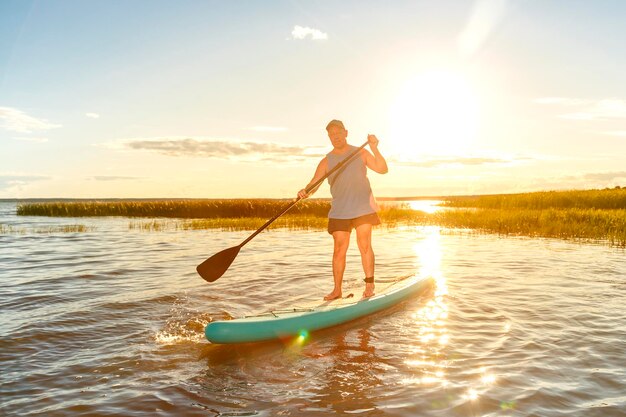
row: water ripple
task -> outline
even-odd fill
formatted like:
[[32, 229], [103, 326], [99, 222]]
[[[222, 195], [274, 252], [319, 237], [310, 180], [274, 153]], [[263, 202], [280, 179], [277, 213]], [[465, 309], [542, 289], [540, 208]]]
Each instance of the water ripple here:
[[[503, 416], [619, 416], [626, 407], [624, 353], [626, 334], [626, 264], [623, 250], [551, 240], [451, 234], [429, 226], [376, 231], [377, 277], [394, 277], [412, 272], [435, 278], [436, 286], [410, 302], [374, 316], [312, 334], [305, 345], [282, 341], [231, 346], [212, 345], [204, 340], [203, 329], [208, 322], [294, 305], [299, 301], [322, 298], [331, 285], [330, 256], [333, 244], [325, 232], [269, 230], [245, 247], [225, 276], [209, 285], [195, 275], [195, 265], [213, 253], [236, 244], [248, 236], [248, 232], [190, 231], [145, 232], [128, 229], [128, 219], [58, 219], [14, 216], [14, 204], [1, 203], [3, 223], [22, 228], [81, 223], [91, 228], [86, 233], [0, 235], [0, 302], [3, 310], [0, 319], [0, 414], [62, 416], [89, 415], [192, 415], [322, 416], [334, 413], [370, 416]], [[358, 251], [353, 240], [348, 256], [346, 284], [358, 291], [363, 282]]]

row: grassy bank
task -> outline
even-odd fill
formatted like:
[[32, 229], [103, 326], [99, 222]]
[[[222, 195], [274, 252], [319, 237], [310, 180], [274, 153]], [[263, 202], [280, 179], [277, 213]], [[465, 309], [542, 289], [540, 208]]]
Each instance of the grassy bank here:
[[514, 194], [487, 195], [463, 197], [447, 197], [444, 205], [448, 207], [464, 208], [507, 209], [606, 209], [610, 210], [621, 209], [626, 209], [626, 188], [613, 188], [615, 189], [592, 190], [548, 191]]
[[[379, 214], [385, 228], [392, 228], [400, 226], [432, 225], [458, 229], [469, 229], [482, 233], [537, 237], [548, 237], [586, 241], [601, 241], [613, 246], [626, 247], [626, 210], [560, 209], [534, 210], [510, 210], [488, 209], [467, 210], [461, 209], [445, 210], [431, 214], [405, 209], [382, 210]], [[255, 230], [265, 223], [268, 218], [248, 218], [184, 219], [168, 219], [134, 220], [129, 223], [129, 228], [148, 231], [217, 229], [224, 230]], [[292, 230], [326, 230], [327, 219], [323, 217], [289, 216], [278, 219], [270, 228], [288, 228]]]
[[[152, 231], [171, 230], [201, 230], [205, 229], [238, 230], [255, 230], [262, 226], [268, 219], [267, 217], [228, 217], [224, 218], [192, 219], [157, 219], [143, 220], [139, 219], [130, 221], [129, 229]], [[384, 227], [391, 228], [401, 225], [422, 225], [428, 223], [428, 214], [421, 212], [417, 212], [406, 207], [390, 207], [384, 206], [378, 213]], [[274, 229], [279, 228], [287, 228], [293, 230], [326, 230], [328, 221], [327, 216], [311, 216], [287, 214], [277, 219], [270, 227]]]
[[443, 205], [447, 207], [467, 210], [451, 210], [440, 215], [438, 221], [442, 226], [476, 229], [490, 233], [523, 235], [608, 242], [610, 245], [626, 247], [626, 188], [613, 188], [615, 189], [589, 190], [549, 191], [528, 193], [461, 197], [450, 197]]
[[[464, 197], [448, 197], [443, 210], [430, 214], [410, 209], [408, 205], [383, 203], [379, 214], [386, 228], [402, 225], [437, 225], [451, 228], [475, 230], [484, 233], [562, 238], [589, 241], [601, 241], [616, 246], [626, 247], [626, 189], [586, 190]], [[288, 204], [290, 200], [235, 199], [225, 200], [78, 202], [55, 202], [20, 204], [16, 212], [20, 215], [64, 216], [71, 217], [94, 216], [121, 216], [139, 218], [130, 222], [129, 228], [154, 231], [170, 229], [190, 230], [207, 229], [238, 230], [255, 230]], [[330, 202], [326, 200], [304, 200], [273, 224], [272, 228], [309, 229], [325, 229]]]
[[[292, 200], [252, 199], [226, 199], [224, 200], [182, 200], [126, 201], [104, 202], [93, 201], [75, 202], [48, 202], [19, 204], [17, 208], [17, 215], [34, 216], [77, 217], [91, 217], [108, 216], [186, 218], [217, 218], [272, 217], [282, 208], [286, 207]], [[326, 200], [311, 199], [302, 201], [290, 210], [289, 214], [295, 215], [325, 217], [330, 207], [330, 202]]]
[[79, 224], [51, 226], [25, 227], [17, 227], [9, 225], [0, 224], [0, 234], [19, 234], [23, 235], [31, 233], [40, 234], [76, 233], [81, 233], [93, 231], [95, 228]]
[[430, 214], [429, 223], [446, 227], [471, 229], [483, 232], [505, 235], [517, 235], [535, 237], [549, 237], [587, 241], [602, 241], [614, 246], [626, 247], [626, 210], [580, 209], [492, 209], [488, 208], [473, 210], [451, 210]]

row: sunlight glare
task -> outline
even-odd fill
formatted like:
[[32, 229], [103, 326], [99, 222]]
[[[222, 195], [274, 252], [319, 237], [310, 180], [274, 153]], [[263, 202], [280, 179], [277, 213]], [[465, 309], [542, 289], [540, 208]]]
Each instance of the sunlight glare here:
[[421, 277], [425, 277], [429, 276], [434, 278], [437, 282], [437, 287], [439, 287], [439, 280], [442, 280], [441, 284], [445, 287], [445, 281], [442, 276], [440, 269], [441, 260], [440, 231], [437, 227], [425, 229], [427, 236], [414, 246], [414, 250], [420, 263], [419, 274]]
[[477, 134], [479, 106], [477, 97], [468, 81], [458, 73], [445, 70], [437, 70], [423, 73], [406, 82], [390, 108], [390, 138], [398, 155], [413, 160], [423, 155], [459, 155], [467, 152]]
[[436, 287], [434, 297], [426, 302], [421, 308], [412, 315], [413, 319], [419, 324], [419, 332], [416, 336], [416, 340], [420, 345], [413, 347], [413, 353], [419, 357], [407, 359], [405, 363], [410, 366], [417, 368], [424, 374], [420, 377], [407, 379], [404, 383], [429, 385], [439, 384], [443, 387], [449, 386], [449, 382], [445, 377], [445, 369], [447, 365], [446, 356], [442, 353], [449, 343], [445, 319], [448, 314], [448, 306], [444, 296], [447, 292], [445, 279], [441, 271], [441, 246], [439, 228], [424, 228], [425, 234], [414, 247], [415, 252], [419, 265], [418, 276], [434, 278]]
[[473, 401], [477, 399], [478, 397], [478, 393], [477, 391], [473, 389], [469, 389], [465, 397], [470, 400]]
[[408, 203], [410, 208], [413, 210], [420, 211], [430, 214], [440, 211], [442, 207], [438, 205], [443, 202], [440, 200], [415, 200]]
[[486, 385], [489, 385], [494, 383], [496, 378], [495, 379], [495, 375], [491, 374], [486, 374], [481, 377], [481, 381]]

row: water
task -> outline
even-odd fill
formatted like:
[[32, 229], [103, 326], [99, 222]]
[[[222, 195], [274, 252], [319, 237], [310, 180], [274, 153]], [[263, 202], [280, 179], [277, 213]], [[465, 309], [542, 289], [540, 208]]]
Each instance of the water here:
[[[338, 414], [373, 416], [626, 416], [626, 263], [624, 250], [545, 239], [507, 238], [454, 233], [432, 227], [374, 231], [378, 278], [388, 278], [412, 272], [435, 277], [436, 285], [417, 299], [377, 316], [313, 334], [304, 344], [275, 342], [243, 346], [213, 346], [202, 337], [206, 322], [289, 305], [299, 299], [321, 297], [331, 289], [330, 266], [331, 239], [325, 232], [276, 230], [261, 234], [243, 249], [225, 276], [209, 285], [195, 275], [195, 265], [214, 253], [241, 242], [250, 232], [186, 231], [146, 232], [128, 229], [128, 218], [74, 219], [15, 217], [13, 203], [1, 203], [0, 222], [13, 231], [0, 235], [0, 366], [0, 415], [75, 416], [79, 415], [318, 416]], [[346, 285], [362, 285], [359, 257], [354, 240], [349, 253]], [[46, 227], [79, 223], [93, 228], [81, 233], [42, 233]]]

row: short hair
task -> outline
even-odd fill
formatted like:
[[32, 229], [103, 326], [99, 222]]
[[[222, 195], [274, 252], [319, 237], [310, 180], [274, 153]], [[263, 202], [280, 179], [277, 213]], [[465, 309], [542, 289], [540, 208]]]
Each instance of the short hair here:
[[327, 132], [332, 126], [337, 126], [344, 130], [345, 130], [345, 128], [343, 122], [339, 120], [335, 119], [333, 119], [327, 124], [326, 128]]

